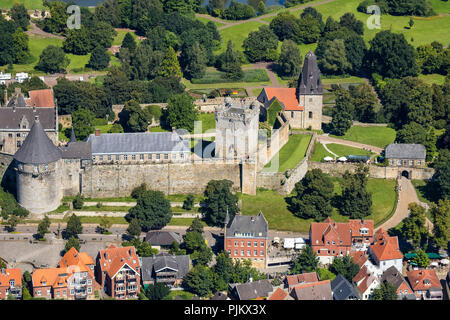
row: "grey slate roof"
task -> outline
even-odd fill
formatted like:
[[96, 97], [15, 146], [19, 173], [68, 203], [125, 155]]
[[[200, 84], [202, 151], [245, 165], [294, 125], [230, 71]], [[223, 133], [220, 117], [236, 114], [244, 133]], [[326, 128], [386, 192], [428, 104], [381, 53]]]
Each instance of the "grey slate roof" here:
[[25, 140], [23, 144], [19, 149], [14, 156], [14, 159], [20, 162], [28, 164], [47, 164], [61, 159], [61, 150], [56, 147], [44, 131], [38, 119], [36, 119], [33, 126], [30, 131]]
[[346, 300], [351, 298], [352, 299], [359, 299], [359, 295], [351, 283], [340, 274], [338, 274], [336, 278], [332, 281], [331, 282], [331, 289], [333, 293], [333, 296], [334, 300]]
[[73, 142], [77, 142], [77, 141], [74, 131], [73, 126], [71, 130], [71, 134], [70, 141], [68, 142], [72, 143]]
[[22, 107], [13, 109], [13, 108], [2, 107], [0, 110], [0, 130], [16, 130], [20, 129], [20, 125], [23, 117], [27, 119], [29, 124], [31, 128], [34, 123], [35, 116], [39, 116], [39, 119], [42, 127], [46, 130], [56, 130], [56, 123], [55, 108], [36, 108], [34, 111], [33, 107]]
[[165, 268], [169, 268], [177, 271], [177, 277], [180, 279], [184, 277], [188, 273], [190, 265], [190, 260], [189, 255], [170, 255], [166, 253], [163, 253], [156, 256], [150, 257], [143, 257], [141, 267], [143, 281], [149, 281], [154, 280], [155, 272], [156, 272]]
[[23, 95], [21, 92], [17, 93], [18, 92], [14, 93], [7, 105], [7, 107], [9, 107], [11, 108], [15, 106], [16, 107], [26, 107], [27, 105]]
[[146, 236], [145, 240], [151, 244], [151, 245], [158, 246], [170, 246], [175, 240], [179, 245], [181, 242], [181, 237], [178, 233], [166, 231], [149, 231], [146, 235]]
[[273, 292], [273, 287], [268, 279], [261, 280], [253, 282], [249, 282], [242, 284], [229, 284], [235, 290], [236, 296], [239, 300], [251, 300], [255, 299], [259, 297], [268, 297], [269, 293]]
[[299, 80], [298, 94], [303, 95], [317, 95], [323, 94], [323, 87], [321, 82], [320, 73], [317, 62], [317, 58], [313, 52], [309, 51], [305, 57], [304, 63], [302, 69]]
[[395, 144], [390, 144], [386, 147], [385, 152], [385, 157], [389, 159], [417, 159], [421, 160], [426, 158], [426, 150], [424, 146], [420, 144], [409, 144], [393, 143]]
[[92, 143], [92, 154], [115, 154], [160, 153], [171, 153], [190, 152], [189, 143], [187, 140], [183, 140], [176, 132], [145, 132], [143, 133], [114, 133], [102, 134], [99, 136], [92, 134], [88, 137], [87, 141]]
[[58, 148], [61, 150], [63, 159], [73, 159], [90, 160], [92, 156], [91, 146], [91, 142], [87, 142], [83, 141], [85, 142], [70, 142], [67, 146]]
[[[385, 281], [391, 283], [397, 290], [403, 282], [407, 282], [405, 280], [399, 271], [393, 266], [391, 266], [391, 267], [384, 271], [381, 277], [381, 281], [383, 282]], [[412, 292], [411, 288], [410, 291]]]
[[228, 224], [226, 228], [226, 237], [235, 237], [236, 233], [241, 234], [246, 233], [250, 233], [252, 237], [261, 238], [267, 238], [268, 234], [268, 225], [261, 211], [257, 216], [239, 215], [235, 215], [234, 219], [230, 222]]
[[330, 281], [321, 281], [321, 282], [305, 285], [307, 286], [300, 286], [294, 287], [292, 294], [298, 300], [333, 300], [331, 288]]

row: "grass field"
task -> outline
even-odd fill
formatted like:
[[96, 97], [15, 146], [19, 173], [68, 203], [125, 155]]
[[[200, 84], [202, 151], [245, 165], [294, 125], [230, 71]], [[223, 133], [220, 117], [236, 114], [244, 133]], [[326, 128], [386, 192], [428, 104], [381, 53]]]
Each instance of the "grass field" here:
[[[255, 215], [262, 211], [269, 224], [270, 229], [295, 231], [296, 232], [308, 232], [312, 219], [302, 219], [295, 216], [287, 209], [287, 204], [283, 196], [272, 190], [264, 190], [258, 189], [256, 196], [244, 195], [240, 195], [242, 202], [242, 214], [249, 215]], [[390, 213], [394, 205], [395, 197], [395, 180], [375, 179], [369, 179], [368, 186], [368, 190], [372, 192], [373, 206], [372, 205], [373, 213], [365, 219], [374, 219], [375, 225]], [[348, 217], [343, 216], [338, 213], [337, 209], [334, 209], [331, 218], [336, 221], [341, 222], [347, 221]], [[339, 183], [340, 179], [332, 177], [335, 187], [334, 194], [341, 194], [341, 189]]]
[[213, 113], [200, 113], [197, 121], [202, 121], [202, 133], [204, 133], [208, 130], [215, 129], [215, 114]]
[[197, 84], [212, 84], [223, 83], [246, 82], [250, 83], [257, 82], [261, 82], [270, 81], [266, 70], [262, 69], [257, 69], [243, 70], [243, 78], [239, 80], [228, 79], [224, 77], [225, 73], [214, 69], [209, 68], [206, 72], [204, 77], [197, 79], [192, 79], [190, 83]]
[[179, 296], [184, 300], [192, 300], [194, 294], [191, 293], [183, 290], [174, 290], [170, 291], [169, 295], [164, 298], [163, 300], [175, 300], [173, 299], [177, 296]]
[[[114, 38], [112, 45], [121, 45], [125, 36], [129, 31], [122, 30], [118, 30], [116, 29], [117, 34]], [[140, 41], [135, 38], [137, 37], [135, 33], [131, 32], [130, 32], [133, 37], [136, 41], [137, 42], [139, 42]]]
[[321, 162], [325, 161], [323, 159], [328, 156], [334, 158], [334, 155], [333, 155], [326, 150], [323, 145], [323, 144], [317, 142], [314, 144], [314, 148], [311, 154], [311, 156], [310, 160], [313, 161], [317, 162]]
[[226, 25], [223, 23], [222, 23], [215, 21], [211, 20], [207, 18], [196, 16], [196, 19], [200, 21], [205, 24], [206, 24], [210, 21], [211, 21], [215, 24], [217, 28], [218, 28]]
[[331, 143], [332, 144], [327, 144], [327, 148], [331, 151], [336, 154], [340, 157], [342, 156], [353, 155], [360, 155], [369, 156], [373, 154], [372, 152], [357, 148], [344, 145]]
[[347, 132], [344, 136], [338, 136], [330, 135], [330, 136], [346, 140], [353, 141], [361, 143], [376, 146], [382, 148], [384, 148], [387, 144], [395, 142], [396, 133], [394, 129], [386, 127], [372, 127], [352, 126]]
[[249, 33], [256, 30], [261, 26], [265, 24], [257, 21], [250, 21], [245, 23], [224, 29], [219, 31], [221, 35], [222, 39], [220, 48], [215, 52], [216, 54], [225, 51], [228, 42], [230, 39], [233, 43], [235, 48], [239, 50], [243, 50], [242, 47], [243, 41], [247, 38]]
[[443, 85], [445, 81], [445, 77], [444, 75], [436, 74], [431, 74], [425, 75], [421, 74], [417, 77], [420, 79], [426, 83], [426, 84], [430, 85], [434, 84]]
[[270, 168], [270, 171], [272, 171], [272, 161], [274, 166], [275, 166], [274, 158], [278, 156], [279, 160], [278, 172], [283, 172], [287, 170], [295, 167], [304, 157], [310, 141], [311, 139], [311, 135], [294, 134], [290, 136], [288, 141], [274, 157], [271, 162], [269, 162], [264, 168]]
[[1, 0], [0, 3], [0, 8], [5, 9], [13, 8], [11, 7], [16, 3], [20, 4], [24, 4], [25, 8], [29, 10], [36, 9], [43, 10], [41, 9], [45, 8], [43, 4], [43, 0]]

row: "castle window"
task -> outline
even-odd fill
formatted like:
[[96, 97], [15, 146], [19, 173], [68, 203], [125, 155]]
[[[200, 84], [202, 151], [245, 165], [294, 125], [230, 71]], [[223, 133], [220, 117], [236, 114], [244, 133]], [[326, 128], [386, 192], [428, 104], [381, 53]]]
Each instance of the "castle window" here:
[[417, 165], [421, 165], [421, 161], [419, 159], [417, 162]]
[[181, 153], [181, 159], [184, 159], [184, 153]]
[[116, 160], [119, 160], [120, 159], [120, 155], [117, 154], [115, 157]]
[[295, 112], [291, 111], [291, 118], [294, 118], [294, 113]]
[[38, 171], [38, 166], [34, 166], [33, 172], [34, 171], [36, 174]]
[[409, 160], [409, 165], [413, 165], [413, 160]]
[[136, 155], [133, 154], [132, 156], [132, 160], [136, 160]]
[[148, 154], [148, 159], [151, 160], [152, 158], [152, 154]]
[[310, 110], [309, 115], [309, 119], [312, 119], [313, 118], [313, 114]]
[[103, 161], [103, 155], [100, 155], [99, 158], [100, 161]]
[[258, 255], [257, 250], [254, 250], [254, 256], [257, 256]]
[[128, 155], [124, 155], [124, 160], [128, 160]]
[[21, 145], [21, 141], [18, 141], [17, 144], [18, 149]]
[[159, 160], [160, 158], [160, 154], [156, 154], [156, 159]]
[[168, 154], [164, 154], [164, 159], [168, 159]]
[[26, 137], [27, 135], [27, 133], [22, 133], [22, 137]]
[[310, 96], [309, 101], [310, 102], [314, 101], [313, 100]]
[[107, 155], [107, 160], [110, 161], [111, 159], [111, 155]]
[[12, 136], [12, 133], [9, 133], [8, 136], [10, 138], [12, 138], [13, 134]]
[[264, 251], [262, 249], [260, 252], [261, 257], [262, 256], [264, 256]]
[[398, 165], [401, 165], [402, 163], [401, 159], [400, 161], [399, 159], [397, 162]]
[[18, 136], [16, 137], [20, 137], [20, 133], [15, 134]]
[[144, 159], [144, 154], [140, 154], [140, 160], [143, 161]]
[[391, 158], [389, 161], [390, 166], [391, 165], [393, 165], [393, 160]]

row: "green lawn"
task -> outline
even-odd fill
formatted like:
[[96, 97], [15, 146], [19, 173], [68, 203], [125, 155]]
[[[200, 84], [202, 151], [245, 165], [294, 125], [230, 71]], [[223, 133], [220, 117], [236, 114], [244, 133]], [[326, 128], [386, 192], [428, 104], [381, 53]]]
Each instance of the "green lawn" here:
[[311, 139], [311, 135], [294, 134], [290, 136], [288, 141], [267, 165], [264, 167], [269, 169], [272, 164], [273, 159], [278, 156], [279, 158], [279, 163], [278, 172], [283, 172], [287, 170], [295, 167], [304, 157], [310, 141]]
[[200, 21], [205, 24], [206, 24], [210, 21], [211, 21], [215, 24], [217, 28], [218, 28], [226, 25], [223, 23], [222, 23], [215, 21], [211, 20], [207, 18], [196, 16], [196, 19]]
[[43, 0], [1, 0], [0, 3], [0, 8], [5, 9], [13, 8], [11, 7], [16, 3], [20, 4], [24, 4], [25, 8], [29, 10], [36, 9], [37, 9], [41, 10], [45, 8], [43, 5]]
[[201, 121], [202, 123], [202, 133], [204, 133], [208, 130], [215, 129], [215, 114], [213, 113], [200, 113], [197, 121]]
[[347, 132], [344, 136], [339, 136], [329, 135], [333, 137], [375, 146], [383, 148], [388, 144], [393, 143], [396, 137], [396, 133], [394, 129], [386, 127], [372, 127], [352, 126]]
[[436, 74], [431, 74], [425, 75], [421, 74], [417, 77], [420, 79], [426, 83], [426, 84], [430, 85], [434, 84], [443, 85], [445, 81], [445, 77], [444, 75]]
[[[121, 45], [125, 36], [129, 31], [121, 30], [116, 30], [117, 34], [114, 38], [112, 45]], [[140, 41], [136, 39], [137, 37], [135, 33], [134, 32], [130, 32], [133, 37], [136, 41], [137, 42], [139, 42]]]
[[314, 148], [312, 152], [310, 160], [313, 161], [317, 162], [321, 162], [325, 161], [323, 159], [328, 156], [334, 158], [334, 155], [333, 155], [327, 151], [321, 143], [316, 142], [314, 145]]
[[183, 290], [172, 290], [167, 297], [166, 297], [162, 300], [175, 300], [173, 299], [177, 296], [179, 296], [185, 300], [192, 300], [194, 294], [191, 293]]
[[248, 36], [249, 33], [256, 30], [261, 26], [265, 24], [257, 21], [250, 21], [245, 23], [233, 26], [219, 31], [221, 35], [222, 39], [220, 47], [215, 53], [217, 54], [225, 51], [228, 42], [230, 39], [233, 43], [236, 49], [243, 50], [242, 46], [243, 42]]
[[332, 144], [327, 144], [327, 148], [331, 151], [336, 154], [340, 157], [342, 156], [353, 155], [360, 155], [369, 156], [373, 154], [372, 152], [357, 148], [344, 145], [331, 143]]
[[[249, 215], [254, 215], [262, 211], [269, 224], [269, 229], [284, 230], [299, 232], [308, 232], [312, 219], [302, 219], [295, 216], [287, 209], [287, 204], [283, 196], [279, 194], [275, 191], [258, 189], [256, 196], [240, 194], [242, 201], [242, 214]], [[395, 180], [377, 179], [369, 179], [368, 184], [368, 190], [372, 192], [373, 206], [373, 213], [365, 219], [373, 219], [376, 224], [389, 214], [394, 206], [395, 196]], [[331, 218], [336, 221], [341, 222], [347, 221], [348, 217], [343, 216], [338, 213], [337, 209], [334, 209]], [[335, 186], [334, 194], [341, 194], [341, 189], [339, 183], [340, 178], [331, 177]]]
[[237, 80], [229, 79], [225, 78], [225, 73], [214, 69], [209, 68], [203, 77], [199, 79], [192, 79], [190, 83], [197, 84], [209, 84], [226, 83], [243, 82], [247, 82], [251, 83], [256, 82], [263, 82], [270, 81], [269, 77], [266, 70], [262, 69], [257, 69], [243, 70], [243, 79]]

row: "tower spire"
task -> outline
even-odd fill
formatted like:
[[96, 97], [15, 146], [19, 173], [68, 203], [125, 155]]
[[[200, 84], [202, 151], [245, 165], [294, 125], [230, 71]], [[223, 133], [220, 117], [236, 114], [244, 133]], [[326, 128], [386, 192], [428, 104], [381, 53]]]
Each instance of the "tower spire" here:
[[309, 51], [305, 57], [305, 58], [301, 73], [299, 78], [299, 82], [297, 95], [323, 95], [323, 87], [321, 82], [320, 73], [317, 62], [317, 58], [312, 51]]

